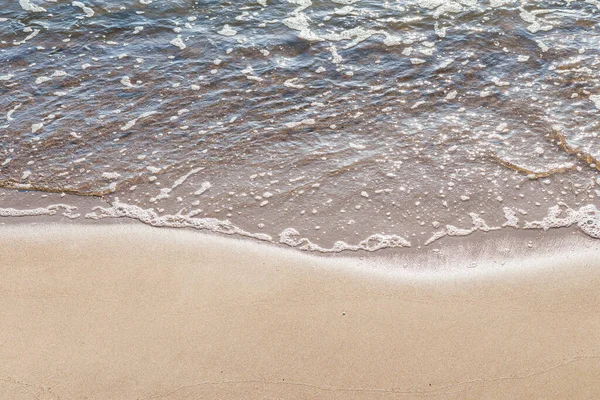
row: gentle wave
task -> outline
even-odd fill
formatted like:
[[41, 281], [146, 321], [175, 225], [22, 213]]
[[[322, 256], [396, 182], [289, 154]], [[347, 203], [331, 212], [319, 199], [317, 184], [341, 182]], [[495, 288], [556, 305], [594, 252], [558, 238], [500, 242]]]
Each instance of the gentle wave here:
[[600, 42], [600, 5], [597, 1], [527, 2], [507, 0], [414, 0], [401, 2], [349, 1], [259, 1], [190, 3], [186, 1], [23, 1], [9, 3], [0, 21], [0, 47], [4, 61], [0, 69], [0, 104], [6, 115], [0, 126], [0, 188], [101, 197], [114, 204], [118, 201], [154, 212], [156, 221], [191, 213], [207, 221], [232, 221], [220, 230], [260, 231], [259, 237], [283, 237], [296, 247], [324, 251], [405, 247], [410, 243], [427, 243], [432, 228], [439, 229], [431, 238], [469, 233], [471, 228], [452, 228], [476, 222], [473, 229], [483, 231], [505, 225], [505, 209], [520, 210], [538, 222], [547, 208], [564, 203], [579, 211], [587, 204], [598, 207], [600, 194], [600, 140], [598, 133]]

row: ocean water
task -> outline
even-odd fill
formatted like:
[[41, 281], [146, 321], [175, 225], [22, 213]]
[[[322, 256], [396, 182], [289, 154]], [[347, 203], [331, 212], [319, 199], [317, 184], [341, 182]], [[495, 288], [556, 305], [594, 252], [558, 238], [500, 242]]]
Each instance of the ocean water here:
[[[71, 217], [94, 219], [128, 217], [156, 226], [190, 227], [247, 236], [308, 250], [334, 251], [429, 245], [440, 238], [500, 229], [545, 229], [574, 225], [590, 237], [600, 236], [600, 1], [436, 0], [375, 1], [371, 0], [295, 0], [219, 1], [157, 0], [121, 1], [0, 0], [0, 187], [12, 190], [64, 193], [104, 198], [108, 206], [75, 214], [65, 206], [20, 212], [45, 215], [66, 209]], [[0, 215], [18, 215], [18, 210], [0, 210]]]

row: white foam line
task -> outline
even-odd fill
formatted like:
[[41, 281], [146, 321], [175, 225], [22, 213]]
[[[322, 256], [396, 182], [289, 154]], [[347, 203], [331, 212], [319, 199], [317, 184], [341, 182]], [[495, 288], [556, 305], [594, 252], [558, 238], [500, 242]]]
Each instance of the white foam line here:
[[95, 207], [92, 212], [85, 215], [85, 218], [97, 220], [108, 218], [128, 218], [137, 220], [149, 225], [157, 227], [188, 228], [192, 228], [200, 230], [207, 230], [212, 232], [230, 235], [237, 235], [254, 238], [263, 241], [272, 242], [272, 237], [265, 234], [248, 232], [236, 226], [227, 220], [220, 220], [213, 218], [196, 218], [193, 211], [186, 215], [181, 214], [160, 216], [152, 209], [143, 209], [137, 206], [121, 203], [117, 197], [110, 207]]
[[[192, 228], [230, 235], [236, 235], [253, 238], [263, 241], [275, 243], [270, 235], [259, 233], [253, 233], [243, 230], [227, 220], [221, 220], [214, 218], [203, 218], [195, 217], [198, 211], [192, 211], [187, 214], [160, 215], [152, 209], [143, 209], [137, 206], [121, 203], [117, 197], [110, 207], [95, 207], [91, 213], [86, 214], [84, 218], [98, 220], [109, 218], [127, 218], [134, 219], [149, 225], [157, 227], [184, 228]], [[289, 228], [281, 232], [279, 243], [301, 250], [324, 253], [337, 253], [348, 250], [352, 251], [363, 250], [372, 252], [384, 248], [410, 247], [412, 245], [405, 239], [396, 235], [385, 235], [377, 234], [369, 237], [355, 246], [341, 241], [336, 242], [332, 248], [324, 248], [313, 243], [305, 238], [298, 238], [299, 234], [296, 230]]]
[[171, 189], [175, 189], [176, 188], [185, 182], [190, 176], [199, 172], [204, 169], [204, 167], [201, 167], [193, 169], [186, 174], [175, 181], [171, 188]]
[[[341, 41], [351, 41], [342, 48], [348, 49], [374, 36], [384, 36], [383, 43], [388, 46], [394, 46], [398, 45], [403, 41], [398, 37], [396, 37], [385, 31], [370, 29], [365, 29], [361, 27], [356, 27], [338, 32], [325, 33], [320, 35], [311, 28], [310, 20], [302, 11], [311, 5], [311, 1], [296, 3], [302, 5], [291, 12], [291, 16], [280, 21], [290, 29], [298, 31], [298, 36], [302, 39], [315, 42], [322, 41], [340, 42]], [[340, 57], [332, 50], [334, 59], [334, 63], [341, 63]], [[350, 3], [339, 3], [342, 4], [352, 4]]]
[[[197, 218], [198, 210], [194, 210], [185, 215], [180, 213], [173, 215], [159, 215], [152, 209], [143, 209], [137, 206], [121, 203], [117, 197], [110, 207], [95, 207], [91, 213], [86, 214], [84, 218], [98, 220], [109, 218], [131, 218], [155, 227], [192, 228], [230, 235], [236, 235], [253, 238], [271, 243], [275, 243], [272, 237], [266, 234], [248, 232], [238, 227], [228, 220], [221, 220], [214, 218]], [[336, 242], [331, 248], [325, 248], [312, 242], [307, 238], [300, 238], [299, 232], [292, 228], [287, 228], [279, 234], [279, 243], [300, 250], [323, 253], [339, 253], [345, 251], [354, 251], [363, 250], [371, 252], [386, 248], [396, 248], [411, 247], [411, 243], [401, 236], [376, 234], [371, 236], [355, 245], [340, 241]], [[600, 212], [595, 205], [586, 205], [577, 210], [572, 209], [563, 204], [549, 208], [548, 216], [539, 221], [526, 222], [522, 229], [539, 229], [548, 230], [554, 228], [570, 227], [575, 224], [585, 233], [592, 238], [600, 238]], [[49, 215], [54, 215], [62, 209], [66, 210], [61, 214], [69, 218], [79, 218], [79, 214], [74, 213], [77, 207], [61, 204], [55, 204], [44, 208], [26, 209], [0, 208], [0, 217], [19, 217]], [[449, 226], [434, 235], [427, 244], [445, 236], [465, 236], [476, 231], [489, 231], [502, 229], [502, 227], [489, 227], [477, 214], [471, 213], [474, 226], [470, 229], [463, 229]], [[502, 225], [518, 228], [518, 222], [513, 219], [514, 213], [505, 210], [509, 224]]]
[[312, 242], [307, 238], [300, 238], [299, 232], [292, 228], [288, 228], [280, 233], [280, 243], [284, 244], [297, 249], [302, 250], [324, 253], [338, 253], [348, 250], [352, 251], [365, 250], [371, 252], [386, 248], [392, 248], [411, 247], [411, 243], [401, 236], [395, 235], [391, 235], [375, 234], [360, 242], [356, 245], [352, 245], [342, 241], [338, 241], [334, 243], [333, 247], [329, 248], [325, 248]]
[[[546, 231], [553, 228], [559, 228], [568, 227], [575, 225], [584, 233], [593, 238], [600, 238], [600, 212], [593, 203], [581, 207], [577, 210], [572, 209], [563, 203], [561, 203], [548, 209], [548, 215], [541, 220], [526, 222], [521, 229], [540, 229]], [[476, 213], [469, 213], [472, 219], [473, 227], [468, 229], [464, 229], [449, 225], [437, 232], [427, 240], [424, 244], [426, 246], [446, 236], [466, 236], [477, 231], [481, 231], [486, 232], [498, 230], [508, 227], [519, 229], [519, 219], [511, 208], [506, 207], [503, 209], [506, 220], [500, 227], [489, 227], [485, 221]]]
[[0, 217], [22, 217], [33, 216], [50, 215], [54, 215], [61, 209], [66, 210], [61, 214], [72, 219], [77, 218], [81, 215], [73, 212], [78, 209], [77, 207], [64, 204], [55, 204], [45, 207], [41, 207], [33, 209], [0, 208]]

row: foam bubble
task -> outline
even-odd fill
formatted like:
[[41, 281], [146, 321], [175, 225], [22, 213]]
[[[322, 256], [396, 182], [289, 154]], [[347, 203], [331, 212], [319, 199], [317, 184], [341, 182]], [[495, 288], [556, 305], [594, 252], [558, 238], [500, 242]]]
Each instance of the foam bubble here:
[[280, 243], [287, 245], [300, 250], [313, 251], [324, 253], [337, 253], [348, 250], [353, 251], [363, 250], [371, 252], [386, 248], [392, 248], [411, 247], [411, 243], [403, 237], [396, 235], [391, 235], [375, 234], [370, 236], [356, 245], [352, 245], [342, 241], [338, 241], [334, 243], [333, 247], [329, 248], [322, 247], [312, 242], [307, 238], [300, 238], [300, 233], [296, 230], [292, 228], [288, 228], [280, 233]]
[[135, 87], [134, 86], [131, 82], [131, 80], [129, 76], [123, 76], [125, 77], [121, 78], [120, 83], [125, 86], [131, 88]]
[[600, 95], [590, 95], [589, 98], [594, 104], [597, 109], [600, 109]]
[[583, 206], [576, 210], [570, 208], [565, 204], [560, 204], [550, 208], [546, 217], [539, 221], [526, 222], [525, 229], [542, 229], [546, 231], [553, 228], [569, 227], [575, 224], [583, 233], [595, 238], [600, 238], [600, 213], [596, 206], [591, 204]]
[[519, 219], [515, 211], [512, 209], [508, 207], [504, 207], [503, 209], [504, 215], [506, 219], [506, 222], [502, 224], [502, 227], [508, 227], [519, 228]]
[[38, 85], [51, 80], [51, 78], [44, 76], [36, 78], [35, 83], [38, 84]]
[[305, 85], [301, 84], [297, 84], [298, 78], [293, 78], [289, 79], [284, 82], [284, 86], [287, 87], [292, 88], [301, 89], [305, 88]]
[[177, 47], [182, 50], [186, 48], [186, 46], [183, 41], [180, 35], [174, 39], [170, 41], [170, 45], [171, 44]]
[[44, 12], [47, 10], [46, 9], [40, 6], [38, 6], [34, 4], [29, 0], [19, 0], [19, 3], [23, 10], [33, 12]]
[[112, 180], [117, 179], [122, 176], [121, 175], [121, 174], [117, 172], [106, 172], [102, 173], [102, 175], [103, 178]]
[[592, 237], [596, 238], [600, 238], [600, 211], [593, 205], [588, 205], [580, 208], [578, 212], [577, 219], [577, 225], [581, 231]]
[[237, 31], [232, 28], [227, 24], [225, 24], [223, 28], [217, 32], [219, 34], [225, 36], [235, 36], [237, 33]]
[[158, 113], [159, 112], [153, 111], [149, 112], [146, 112], [141, 114], [141, 115], [134, 119], [129, 121], [124, 125], [119, 128], [123, 131], [124, 131], [129, 129], [133, 127], [137, 122], [139, 120]]
[[43, 123], [35, 123], [31, 125], [31, 132], [34, 133], [38, 132], [44, 125]]
[[198, 196], [201, 195], [211, 188], [212, 186], [210, 182], [207, 181], [202, 183], [200, 188], [194, 192], [194, 195]]

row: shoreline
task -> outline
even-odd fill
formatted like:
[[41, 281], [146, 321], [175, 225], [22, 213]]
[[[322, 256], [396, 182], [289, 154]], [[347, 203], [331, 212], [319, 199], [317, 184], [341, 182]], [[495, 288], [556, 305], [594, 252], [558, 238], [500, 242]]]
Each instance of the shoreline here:
[[600, 265], [597, 246], [581, 247], [561, 258], [553, 254], [537, 261], [517, 258], [506, 263], [504, 269], [483, 267], [449, 270], [391, 269], [389, 261], [342, 257], [323, 257], [251, 242], [181, 230], [159, 229], [136, 224], [106, 225], [87, 226], [5, 226], [0, 228], [0, 267], [2, 271], [0, 310], [5, 324], [0, 336], [0, 398], [83, 398], [96, 399], [275, 398], [382, 399], [395, 398], [477, 398], [554, 397], [587, 398], [600, 396], [600, 341], [594, 333], [600, 328], [600, 292]]
[[[459, 219], [448, 224], [425, 227], [418, 232], [402, 230], [383, 232], [369, 231], [363, 236], [344, 242], [334, 235], [328, 234], [323, 237], [315, 236], [310, 232], [298, 232], [295, 227], [279, 222], [282, 230], [263, 232], [263, 226], [254, 226], [224, 219], [200, 216], [189, 210], [170, 214], [151, 208], [147, 209], [113, 199], [77, 196], [68, 194], [8, 191], [0, 189], [0, 226], [57, 223], [92, 226], [98, 224], [103, 225], [142, 224], [153, 227], [192, 230], [215, 235], [267, 243], [276, 247], [293, 248], [300, 251], [323, 255], [380, 258], [422, 257], [422, 253], [430, 253], [433, 249], [442, 250], [447, 247], [458, 246], [467, 249], [475, 243], [496, 240], [514, 240], [521, 247], [520, 240], [531, 249], [564, 238], [582, 237], [581, 242], [588, 240], [595, 242], [600, 237], [599, 212], [594, 204], [590, 204], [585, 207], [577, 205], [573, 209], [564, 204], [550, 207], [535, 218], [526, 214], [517, 215], [515, 210], [505, 209], [505, 223], [498, 221], [489, 225], [484, 218], [472, 213], [466, 216], [472, 219], [471, 224]], [[16, 215], [24, 212], [40, 214], [33, 216]]]
[[[426, 263], [440, 264], [439, 259], [445, 260], [454, 254], [457, 247], [462, 254], [466, 254], [475, 261], [481, 257], [477, 249], [483, 244], [487, 255], [493, 254], [498, 260], [507, 257], [529, 257], [533, 254], [543, 254], [552, 249], [553, 245], [567, 241], [570, 245], [600, 247], [600, 241], [585, 234], [574, 224], [568, 227], [557, 227], [544, 230], [540, 228], [528, 229], [522, 227], [516, 228], [509, 226], [499, 228], [491, 227], [489, 231], [478, 230], [458, 236], [448, 235], [427, 244], [428, 238], [432, 233], [422, 232], [421, 236], [407, 236], [411, 246], [384, 247], [373, 251], [362, 249], [350, 249], [358, 244], [359, 240], [347, 244], [349, 248], [339, 251], [308, 250], [284, 241], [276, 236], [269, 240], [259, 239], [263, 234], [260, 230], [248, 232], [243, 230], [241, 234], [229, 234], [213, 230], [210, 226], [206, 229], [190, 226], [153, 226], [134, 217], [112, 217], [96, 219], [86, 218], [86, 214], [90, 212], [96, 207], [110, 207], [109, 203], [101, 198], [49, 193], [44, 198], [40, 198], [37, 192], [18, 193], [13, 191], [4, 191], [0, 190], [0, 211], [13, 208], [17, 211], [62, 206], [54, 211], [55, 215], [17, 216], [8, 216], [0, 214], [0, 228], [15, 226], [40, 226], [56, 224], [70, 226], [144, 226], [166, 230], [179, 230], [263, 244], [283, 249], [292, 249], [297, 252], [317, 255], [326, 258], [346, 257], [351, 258], [367, 258], [377, 260], [384, 259], [394, 263], [411, 262], [416, 259]], [[502, 251], [493, 244], [497, 242], [509, 246], [511, 251]], [[291, 238], [298, 243], [305, 236], [301, 235], [297, 238]], [[323, 245], [330, 248], [335, 243], [329, 242]], [[238, 226], [232, 225], [233, 229], [239, 230]], [[376, 237], [379, 233], [372, 233], [372, 237]], [[390, 233], [389, 238], [397, 235]], [[218, 223], [227, 221], [214, 220]], [[402, 242], [405, 238], [398, 236]]]

